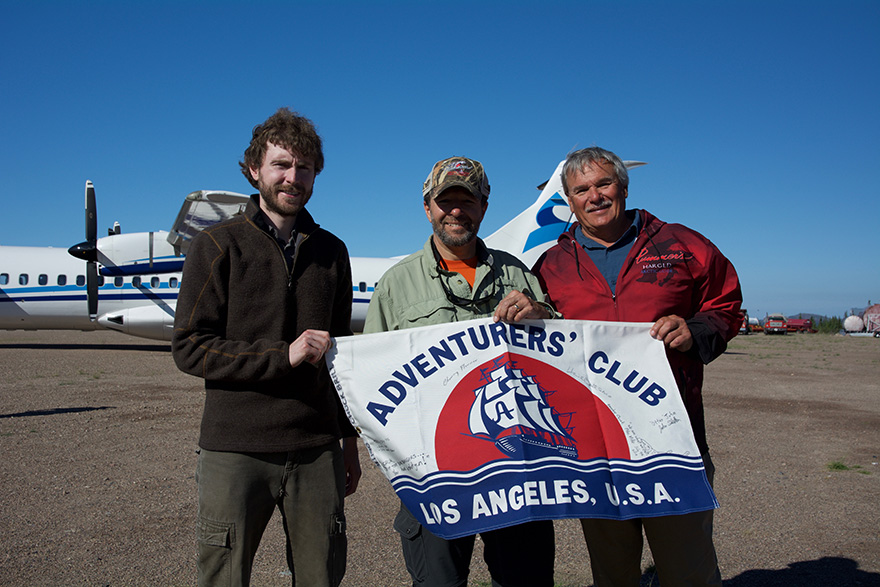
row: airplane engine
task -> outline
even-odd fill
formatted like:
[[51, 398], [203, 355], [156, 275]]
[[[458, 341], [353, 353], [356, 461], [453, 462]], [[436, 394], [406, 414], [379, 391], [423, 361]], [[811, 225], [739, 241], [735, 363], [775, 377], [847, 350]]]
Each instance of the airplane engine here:
[[172, 337], [174, 317], [173, 308], [150, 305], [125, 309], [117, 312], [112, 312], [99, 316], [97, 320], [99, 324], [105, 328], [135, 336], [157, 340], [170, 341]]

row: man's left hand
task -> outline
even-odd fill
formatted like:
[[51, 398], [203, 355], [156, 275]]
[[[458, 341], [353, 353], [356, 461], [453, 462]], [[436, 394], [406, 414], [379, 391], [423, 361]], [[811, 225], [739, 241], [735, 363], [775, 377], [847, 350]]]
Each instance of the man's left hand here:
[[514, 289], [501, 301], [497, 307], [493, 317], [493, 321], [497, 322], [501, 320], [508, 322], [518, 322], [525, 319], [537, 319], [542, 320], [552, 318], [547, 309], [538, 304], [526, 295]]
[[655, 322], [650, 331], [652, 337], [663, 342], [669, 348], [684, 352], [689, 351], [693, 344], [693, 338], [685, 319], [675, 315], [663, 316]]

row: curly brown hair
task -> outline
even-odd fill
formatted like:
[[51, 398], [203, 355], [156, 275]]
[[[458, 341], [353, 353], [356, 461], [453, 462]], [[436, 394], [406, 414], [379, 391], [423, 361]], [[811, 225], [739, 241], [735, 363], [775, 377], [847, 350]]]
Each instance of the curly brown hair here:
[[313, 161], [316, 175], [322, 171], [324, 164], [322, 141], [312, 121], [285, 107], [281, 107], [264, 122], [254, 127], [250, 144], [244, 153], [244, 160], [239, 163], [242, 173], [255, 188], [259, 187], [257, 182], [250, 173], [251, 168], [258, 169], [262, 164], [269, 143], [283, 147], [296, 155]]

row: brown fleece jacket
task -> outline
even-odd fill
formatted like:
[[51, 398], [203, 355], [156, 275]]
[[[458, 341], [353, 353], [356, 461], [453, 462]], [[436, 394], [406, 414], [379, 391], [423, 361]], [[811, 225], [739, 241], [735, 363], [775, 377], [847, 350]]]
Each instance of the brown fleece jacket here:
[[172, 346], [175, 362], [182, 371], [205, 379], [206, 396], [199, 445], [207, 450], [243, 452], [282, 452], [318, 446], [355, 433], [342, 410], [325, 365], [302, 364], [292, 369], [288, 357], [289, 344], [307, 329], [328, 330], [332, 336], [350, 335], [352, 292], [351, 270], [347, 250], [342, 241], [317, 225], [307, 211], [300, 211], [297, 222], [298, 243], [291, 273], [277, 240], [253, 222], [259, 211], [258, 196], [252, 196], [244, 214], [205, 229], [193, 239], [186, 258], [176, 312]]

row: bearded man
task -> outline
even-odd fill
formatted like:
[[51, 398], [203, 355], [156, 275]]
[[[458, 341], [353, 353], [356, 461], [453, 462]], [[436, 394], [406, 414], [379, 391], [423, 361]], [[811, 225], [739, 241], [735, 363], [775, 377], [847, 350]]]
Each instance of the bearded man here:
[[[518, 259], [503, 251], [488, 249], [476, 235], [488, 206], [489, 184], [481, 162], [462, 157], [453, 157], [436, 162], [424, 184], [422, 192], [425, 213], [433, 228], [433, 233], [421, 250], [405, 258], [386, 272], [377, 284], [368, 309], [364, 332], [369, 333], [404, 329], [493, 316], [495, 320], [514, 322], [526, 319], [546, 319], [555, 317], [555, 312], [545, 301], [539, 282]], [[552, 522], [545, 519], [481, 533], [484, 555], [494, 587], [553, 587], [554, 533]], [[400, 535], [404, 558], [414, 587], [466, 587], [475, 535], [446, 540], [431, 534], [402, 504], [393, 526]]]
[[343, 497], [354, 492], [360, 476], [355, 433], [345, 416], [322, 360], [332, 337], [350, 335], [352, 284], [349, 256], [342, 241], [317, 225], [305, 208], [324, 163], [321, 140], [310, 120], [283, 108], [253, 130], [252, 139], [239, 167], [259, 193], [252, 196], [243, 214], [203, 230], [192, 241], [185, 262], [175, 318], [173, 357], [180, 370], [205, 379], [206, 396], [199, 441], [198, 482], [198, 585], [248, 586], [254, 557], [264, 531], [276, 507], [281, 511], [286, 535], [286, 554], [294, 585], [336, 587], [341, 582], [347, 560]]

